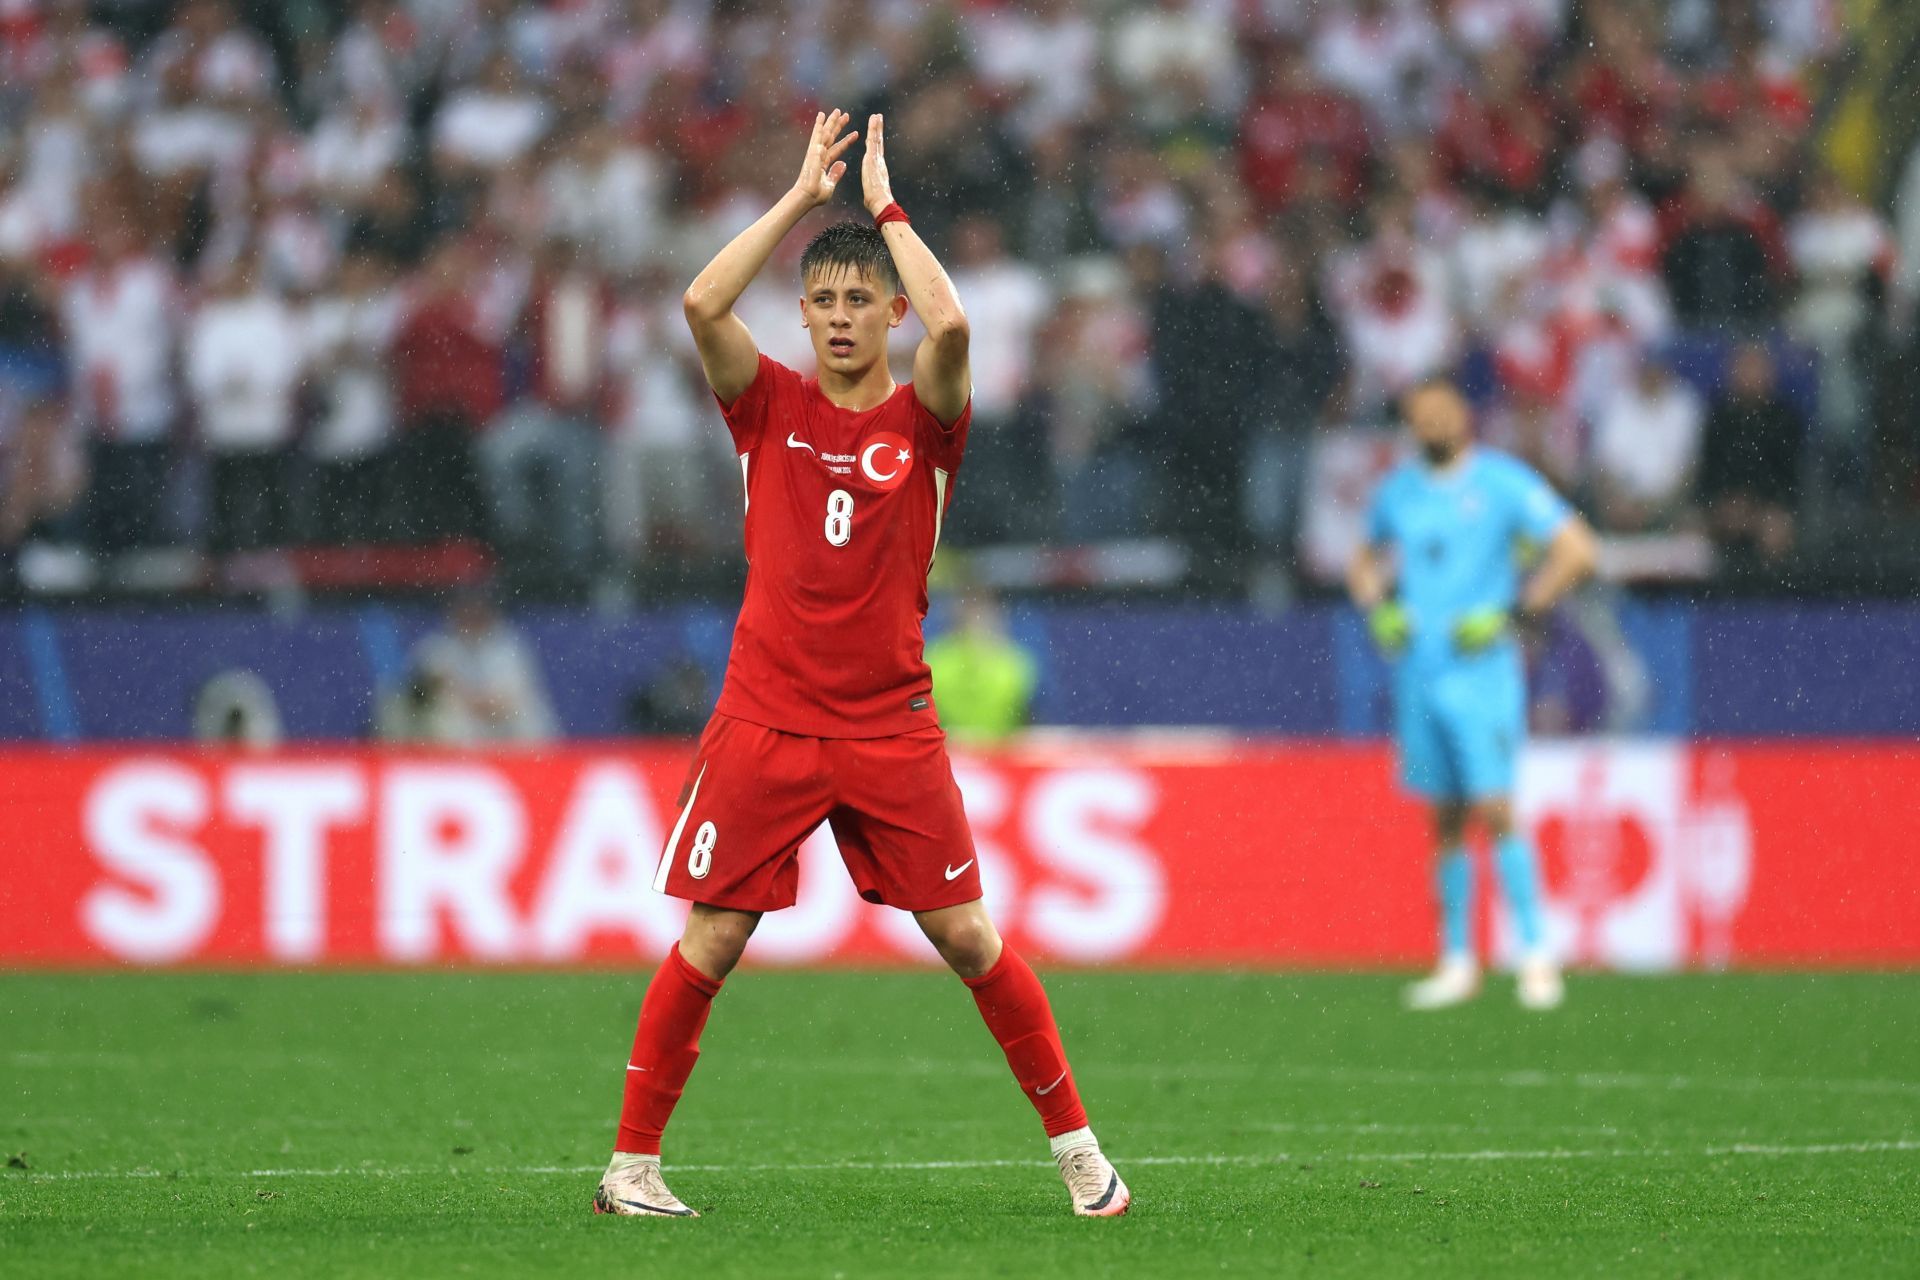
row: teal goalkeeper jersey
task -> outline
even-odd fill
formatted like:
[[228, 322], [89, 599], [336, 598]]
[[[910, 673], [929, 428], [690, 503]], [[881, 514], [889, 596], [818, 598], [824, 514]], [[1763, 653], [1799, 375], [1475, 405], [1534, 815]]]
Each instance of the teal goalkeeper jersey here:
[[1413, 632], [1407, 655], [1408, 664], [1427, 669], [1460, 661], [1451, 637], [1455, 626], [1466, 615], [1481, 608], [1512, 609], [1518, 597], [1523, 547], [1547, 543], [1573, 511], [1544, 478], [1521, 461], [1500, 451], [1474, 446], [1451, 467], [1440, 473], [1418, 459], [1405, 462], [1388, 475], [1375, 494], [1368, 520], [1368, 539], [1377, 547], [1392, 547], [1398, 555], [1398, 598], [1409, 614]]

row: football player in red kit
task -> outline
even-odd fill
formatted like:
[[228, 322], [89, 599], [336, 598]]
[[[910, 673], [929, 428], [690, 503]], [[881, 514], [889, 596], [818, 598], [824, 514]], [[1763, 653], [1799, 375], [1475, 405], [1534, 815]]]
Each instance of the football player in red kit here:
[[[725, 247], [685, 292], [684, 311], [733, 440], [743, 483], [748, 577], [721, 696], [694, 758], [654, 886], [692, 903], [683, 936], [653, 976], [641, 1006], [614, 1155], [594, 1198], [596, 1211], [632, 1215], [692, 1216], [666, 1186], [659, 1163], [662, 1132], [694, 1066], [709, 1009], [763, 914], [795, 903], [798, 844], [825, 820], [863, 898], [911, 912], [935, 948], [966, 985], [1044, 1126], [1077, 1215], [1118, 1216], [1131, 1198], [1092, 1134], [1044, 990], [1029, 966], [1002, 941], [984, 908], [977, 858], [947, 757], [922, 650], [928, 574], [967, 439], [971, 392], [968, 323], [948, 277], [891, 196], [880, 115], [870, 117], [860, 178], [872, 224], [840, 223], [821, 232], [803, 253], [800, 313], [819, 365], [812, 379], [763, 356], [733, 306], [785, 236], [813, 209], [829, 201], [846, 172], [850, 117], [838, 110], [817, 116], [799, 179], [772, 209]], [[925, 326], [909, 385], [897, 386], [888, 371], [887, 339], [911, 306]]]

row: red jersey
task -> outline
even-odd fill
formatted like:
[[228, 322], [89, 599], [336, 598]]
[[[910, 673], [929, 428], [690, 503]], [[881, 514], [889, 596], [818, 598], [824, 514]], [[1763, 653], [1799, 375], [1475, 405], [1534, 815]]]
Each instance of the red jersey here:
[[761, 354], [755, 380], [734, 404], [721, 406], [735, 445], [745, 486], [745, 549], [750, 569], [717, 712], [787, 733], [822, 738], [878, 738], [938, 725], [920, 629], [928, 607], [927, 578], [967, 436], [971, 402], [952, 427], [943, 427], [906, 384], [876, 408], [857, 413], [834, 405], [811, 379]]

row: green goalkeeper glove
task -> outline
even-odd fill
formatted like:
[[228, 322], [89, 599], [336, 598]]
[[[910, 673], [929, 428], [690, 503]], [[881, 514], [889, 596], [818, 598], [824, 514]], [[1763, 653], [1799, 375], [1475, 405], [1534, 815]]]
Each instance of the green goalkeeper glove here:
[[1493, 608], [1484, 608], [1470, 612], [1460, 619], [1453, 630], [1453, 638], [1458, 651], [1467, 654], [1477, 654], [1485, 651], [1509, 635], [1512, 628], [1512, 620], [1506, 611]]
[[1375, 607], [1367, 616], [1367, 624], [1374, 643], [1382, 653], [1390, 657], [1397, 656], [1405, 650], [1411, 638], [1411, 622], [1405, 609], [1398, 602], [1386, 601]]

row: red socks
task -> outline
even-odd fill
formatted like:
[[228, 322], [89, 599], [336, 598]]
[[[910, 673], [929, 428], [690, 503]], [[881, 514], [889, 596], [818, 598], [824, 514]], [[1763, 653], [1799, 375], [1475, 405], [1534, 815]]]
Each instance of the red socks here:
[[663, 1131], [698, 1057], [698, 1040], [722, 983], [704, 975], [682, 958], [675, 944], [649, 983], [641, 1008], [634, 1045], [626, 1075], [624, 1097], [615, 1151], [658, 1156]]
[[[627, 1076], [615, 1150], [621, 1153], [659, 1155], [662, 1134], [699, 1055], [698, 1041], [722, 982], [706, 977], [681, 957], [676, 944], [658, 968], [644, 995]], [[1035, 1107], [1050, 1138], [1088, 1125], [1043, 986], [1030, 967], [1010, 948], [1004, 948], [1001, 958], [986, 974], [966, 980], [988, 1028], [1004, 1052], [1017, 1082]]]
[[1009, 947], [1003, 947], [1002, 956], [987, 973], [964, 981], [972, 992], [986, 1025], [1003, 1050], [1018, 1084], [1033, 1103], [1050, 1138], [1085, 1127], [1088, 1123], [1043, 986], [1030, 967]]

